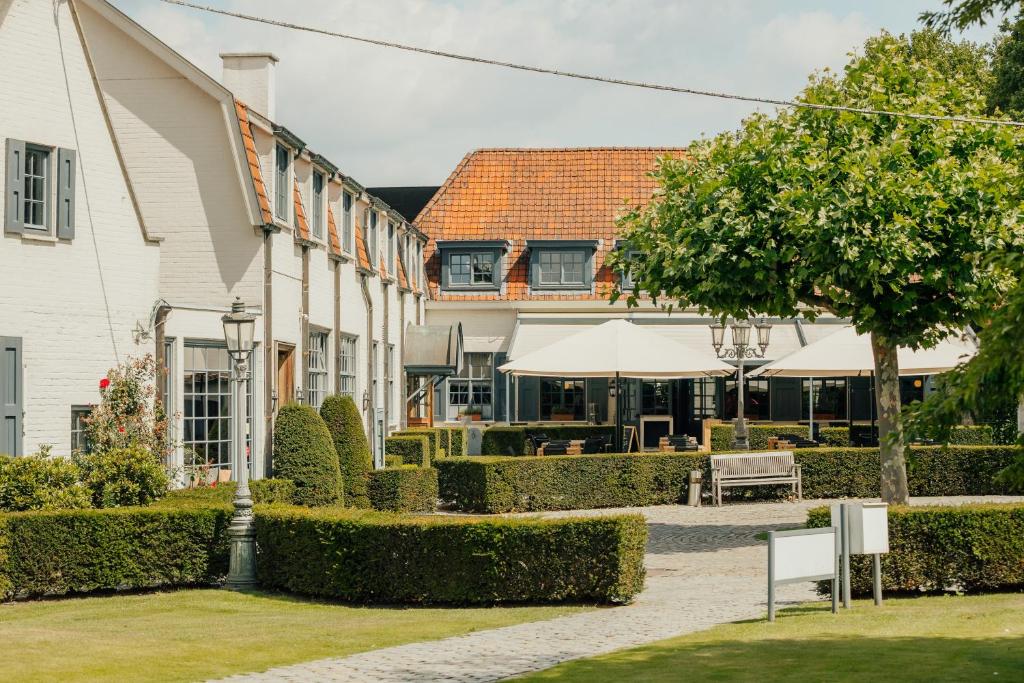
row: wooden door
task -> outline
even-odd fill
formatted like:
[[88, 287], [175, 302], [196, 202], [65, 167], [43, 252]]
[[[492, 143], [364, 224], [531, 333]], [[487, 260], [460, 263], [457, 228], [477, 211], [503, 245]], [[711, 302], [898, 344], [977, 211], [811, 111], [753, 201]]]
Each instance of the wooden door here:
[[277, 408], [295, 400], [295, 347], [287, 344], [278, 343], [277, 352]]

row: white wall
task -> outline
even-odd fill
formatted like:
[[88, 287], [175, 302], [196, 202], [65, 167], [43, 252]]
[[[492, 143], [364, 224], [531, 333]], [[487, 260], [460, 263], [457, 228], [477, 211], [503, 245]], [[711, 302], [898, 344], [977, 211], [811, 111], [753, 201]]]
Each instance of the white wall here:
[[[53, 3], [34, 0], [0, 0], [0, 90], [5, 93], [0, 108], [0, 145], [6, 145], [6, 137], [77, 150], [76, 205], [76, 235], [73, 241], [34, 241], [14, 235], [0, 235], [0, 335], [23, 338], [24, 382], [24, 453], [34, 452], [41, 444], [51, 444], [59, 455], [70, 452], [70, 406], [99, 402], [98, 382], [117, 361], [153, 352], [152, 338], [135, 339], [132, 330], [139, 323], [145, 330], [157, 295], [159, 247], [147, 242], [135, 214], [67, 3], [59, 3], [55, 21]], [[4, 168], [0, 164], [0, 186], [4, 186]]]

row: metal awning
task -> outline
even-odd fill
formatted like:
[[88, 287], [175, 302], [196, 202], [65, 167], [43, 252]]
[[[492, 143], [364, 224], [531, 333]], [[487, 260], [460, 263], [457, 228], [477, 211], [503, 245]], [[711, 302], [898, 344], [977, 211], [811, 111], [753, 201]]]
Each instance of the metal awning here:
[[455, 375], [461, 373], [464, 353], [464, 342], [461, 322], [448, 326], [416, 326], [411, 323], [407, 325], [405, 337], [405, 370], [407, 374], [416, 376]]

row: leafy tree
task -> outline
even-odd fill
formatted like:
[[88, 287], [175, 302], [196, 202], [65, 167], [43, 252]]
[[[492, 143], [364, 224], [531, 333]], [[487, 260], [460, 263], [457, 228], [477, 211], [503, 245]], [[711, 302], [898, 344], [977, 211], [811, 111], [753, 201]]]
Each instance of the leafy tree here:
[[1024, 115], [1024, 14], [1012, 22], [1004, 21], [1001, 27], [1001, 34], [995, 39], [992, 60], [993, 79], [988, 89], [988, 106], [991, 111], [1001, 111], [1016, 119]]
[[346, 502], [355, 507], [366, 508], [370, 506], [367, 490], [372, 463], [372, 458], [368, 442], [358, 408], [350, 396], [335, 395], [326, 398], [320, 409], [320, 414], [330, 431], [340, 467]]
[[[881, 492], [887, 502], [907, 502], [908, 496], [900, 414], [897, 346], [932, 346], [948, 332], [972, 322], [1010, 281], [1004, 270], [984, 259], [985, 254], [1020, 238], [1021, 171], [1019, 167], [1022, 132], [1014, 128], [798, 108], [749, 117], [740, 130], [695, 142], [687, 158], [663, 160], [656, 174], [661, 189], [646, 207], [634, 209], [623, 218], [624, 238], [644, 256], [628, 262], [625, 251], [610, 256], [612, 268], [629, 268], [637, 284], [628, 301], [635, 305], [640, 292], [723, 316], [746, 318], [754, 314], [815, 317], [821, 310], [851, 319], [861, 333], [870, 333], [875, 366], [881, 447]], [[867, 41], [863, 56], [853, 57], [842, 75], [816, 73], [800, 97], [805, 102], [933, 114], [981, 115], [985, 101], [975, 84], [962, 74], [943, 74], [931, 60], [915, 57], [911, 39], [883, 34]]]
[[998, 14], [1004, 14], [1022, 5], [1020, 0], [943, 0], [943, 5], [948, 9], [936, 12], [924, 12], [919, 16], [926, 26], [947, 32], [954, 28], [961, 30], [968, 28], [975, 24], [983, 25], [991, 18]]

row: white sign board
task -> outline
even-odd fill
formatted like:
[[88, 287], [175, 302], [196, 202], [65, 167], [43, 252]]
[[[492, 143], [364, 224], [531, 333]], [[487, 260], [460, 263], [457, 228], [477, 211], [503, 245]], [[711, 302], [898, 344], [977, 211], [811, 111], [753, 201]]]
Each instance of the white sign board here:
[[876, 554], [889, 552], [888, 525], [888, 505], [884, 503], [862, 503], [850, 506], [849, 550], [850, 554]]
[[815, 529], [811, 530], [799, 530], [813, 533], [778, 532], [774, 537], [775, 548], [772, 557], [774, 564], [770, 569], [770, 574], [777, 583], [801, 580], [812, 580], [822, 578], [831, 578], [836, 572], [836, 538], [835, 529]]

